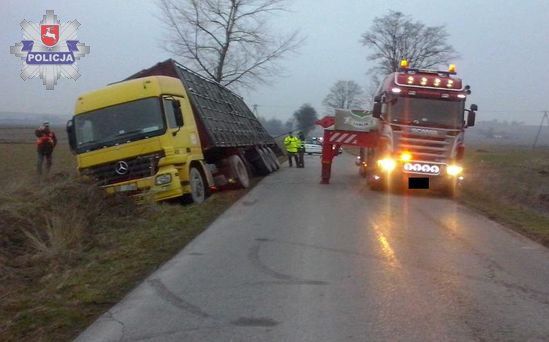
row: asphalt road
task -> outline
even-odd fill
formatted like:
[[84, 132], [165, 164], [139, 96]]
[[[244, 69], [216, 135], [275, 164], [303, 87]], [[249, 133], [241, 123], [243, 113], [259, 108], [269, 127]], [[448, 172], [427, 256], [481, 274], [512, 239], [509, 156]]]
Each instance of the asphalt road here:
[[265, 179], [174, 258], [151, 276], [83, 333], [78, 341], [428, 341], [549, 341], [549, 250], [450, 200], [435, 196], [391, 194], [372, 192], [357, 174], [351, 156], [340, 156], [336, 161], [331, 185], [319, 185], [320, 166], [319, 157], [308, 157], [306, 169], [284, 168]]

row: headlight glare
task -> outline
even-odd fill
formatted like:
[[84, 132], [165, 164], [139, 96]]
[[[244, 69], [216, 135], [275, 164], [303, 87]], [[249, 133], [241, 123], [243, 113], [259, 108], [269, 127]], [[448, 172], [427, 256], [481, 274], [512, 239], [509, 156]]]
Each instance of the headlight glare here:
[[396, 167], [396, 161], [390, 158], [383, 158], [385, 159], [378, 160], [377, 163], [378, 165], [383, 171], [390, 172]]
[[463, 169], [461, 166], [457, 165], [448, 165], [447, 169], [447, 173], [452, 176], [456, 176], [460, 174], [463, 170]]

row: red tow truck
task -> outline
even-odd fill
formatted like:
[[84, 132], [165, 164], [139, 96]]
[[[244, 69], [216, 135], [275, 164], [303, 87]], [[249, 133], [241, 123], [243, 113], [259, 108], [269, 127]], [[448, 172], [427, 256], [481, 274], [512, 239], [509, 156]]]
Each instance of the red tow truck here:
[[[344, 130], [331, 128], [335, 121], [334, 117], [327, 117], [317, 123], [325, 128], [321, 183], [328, 184], [331, 174], [331, 164], [335, 155], [333, 151], [340, 146], [350, 146], [359, 147], [360, 152], [356, 162], [361, 176], [367, 177], [370, 187], [375, 190], [407, 187], [409, 189], [429, 189], [442, 190], [448, 196], [453, 197], [457, 187], [464, 178], [462, 162], [465, 150], [464, 139], [465, 128], [474, 126], [477, 107], [474, 103], [469, 109], [465, 109], [465, 101], [471, 91], [469, 86], [456, 76], [455, 66], [451, 64], [447, 71], [426, 70], [409, 68], [407, 61], [403, 60], [398, 71], [388, 75], [377, 90], [371, 114], [376, 121], [376, 127], [367, 130], [351, 128]], [[465, 121], [465, 112], [469, 113]]]

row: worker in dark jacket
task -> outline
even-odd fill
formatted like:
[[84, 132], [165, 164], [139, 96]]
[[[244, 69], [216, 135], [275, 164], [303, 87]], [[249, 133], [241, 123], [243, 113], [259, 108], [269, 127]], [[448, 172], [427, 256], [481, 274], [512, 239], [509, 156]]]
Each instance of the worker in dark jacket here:
[[42, 126], [35, 130], [35, 134], [37, 138], [36, 142], [37, 146], [37, 171], [39, 175], [42, 175], [42, 166], [45, 158], [46, 162], [46, 174], [48, 174], [51, 168], [52, 164], [52, 154], [54, 149], [57, 144], [57, 140], [56, 136], [54, 132], [50, 130], [49, 122], [44, 122]]
[[305, 145], [305, 137], [303, 133], [304, 132], [299, 132], [298, 137], [299, 141], [298, 156], [298, 166], [296, 167], [304, 168], [304, 163]]

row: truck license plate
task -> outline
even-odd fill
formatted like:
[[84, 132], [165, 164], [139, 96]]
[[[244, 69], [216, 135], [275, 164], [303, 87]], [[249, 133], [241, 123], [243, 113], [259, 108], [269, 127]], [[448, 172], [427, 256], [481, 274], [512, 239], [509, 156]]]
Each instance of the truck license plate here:
[[117, 191], [120, 192], [134, 191], [137, 190], [137, 185], [133, 183], [129, 184], [126, 184], [118, 186], [117, 187]]
[[440, 166], [438, 165], [422, 163], [416, 163], [410, 162], [412, 163], [407, 163], [403, 164], [404, 172], [411, 173], [418, 173], [436, 175], [440, 174]]

